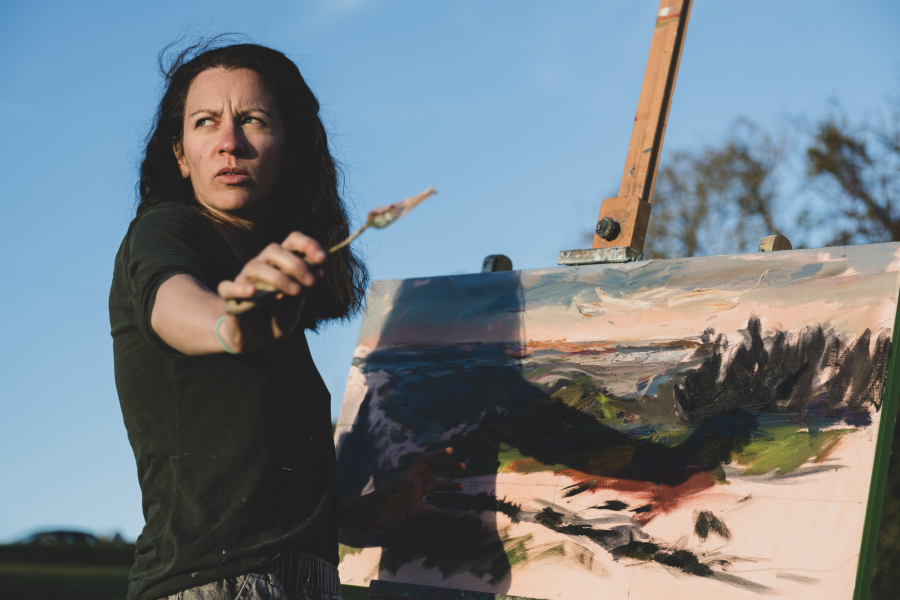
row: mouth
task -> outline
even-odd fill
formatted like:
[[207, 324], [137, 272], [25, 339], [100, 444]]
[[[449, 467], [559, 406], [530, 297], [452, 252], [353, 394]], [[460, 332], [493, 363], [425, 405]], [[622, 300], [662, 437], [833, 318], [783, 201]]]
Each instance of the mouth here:
[[242, 169], [235, 167], [226, 167], [219, 170], [216, 176], [216, 180], [227, 185], [238, 185], [250, 180], [250, 176]]

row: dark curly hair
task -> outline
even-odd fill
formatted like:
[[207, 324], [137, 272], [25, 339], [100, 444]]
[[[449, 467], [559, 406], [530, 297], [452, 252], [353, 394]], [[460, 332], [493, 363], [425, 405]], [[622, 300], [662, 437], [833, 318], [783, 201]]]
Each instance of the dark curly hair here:
[[[170, 46], [160, 52], [159, 63], [166, 85], [149, 134], [140, 167], [137, 214], [155, 205], [167, 202], [177, 202], [199, 208], [190, 180], [182, 177], [172, 148], [182, 142], [185, 105], [190, 85], [198, 74], [210, 68], [238, 69], [247, 68], [257, 72], [266, 80], [274, 96], [284, 123], [287, 141], [285, 156], [290, 177], [281, 177], [272, 193], [275, 229], [268, 231], [271, 241], [280, 241], [291, 231], [300, 231], [316, 240], [326, 249], [350, 235], [346, 206], [338, 192], [340, 171], [329, 151], [326, 131], [319, 117], [319, 104], [294, 62], [278, 51], [264, 46], [246, 43], [222, 45], [223, 35], [210, 40], [194, 44], [168, 59]], [[368, 283], [368, 272], [359, 257], [348, 248], [336, 253], [326, 261], [323, 280], [311, 289], [301, 325], [314, 331], [324, 320], [350, 317], [361, 310]]]

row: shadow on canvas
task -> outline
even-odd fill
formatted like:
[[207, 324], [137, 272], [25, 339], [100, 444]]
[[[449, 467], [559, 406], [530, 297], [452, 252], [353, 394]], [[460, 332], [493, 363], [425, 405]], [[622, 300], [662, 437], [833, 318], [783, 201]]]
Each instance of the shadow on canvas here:
[[[685, 577], [704, 577], [754, 594], [774, 592], [773, 588], [730, 570], [731, 563], [756, 559], [703, 549], [705, 541], [728, 543], [734, 535], [722, 511], [695, 508], [680, 537], [651, 535], [646, 525], [685, 508], [736, 477], [807, 477], [836, 469], [828, 458], [843, 437], [869, 425], [880, 404], [891, 330], [861, 331], [852, 337], [810, 318], [801, 328], [764, 327], [759, 315], [751, 314], [733, 331], [712, 326], [680, 336], [631, 335], [633, 341], [544, 339], [536, 342], [527, 336], [541, 310], [565, 312], [576, 306], [582, 317], [616, 317], [616, 299], [634, 314], [646, 287], [686, 293], [672, 284], [680, 267], [675, 261], [661, 261], [630, 270], [602, 269], [596, 281], [581, 282], [561, 270], [545, 271], [536, 278], [513, 273], [402, 281], [383, 293], [374, 288], [360, 340], [364, 350], [354, 361], [364, 392], [356, 407], [352, 427], [339, 428], [340, 494], [354, 496], [384, 484], [423, 452], [452, 445], [466, 465], [464, 493], [432, 494], [428, 502], [457, 512], [455, 521], [421, 517], [374, 534], [342, 533], [343, 554], [381, 547], [376, 578], [502, 593], [510, 591], [515, 569], [526, 564], [574, 564], [602, 579], [605, 560], [631, 564], [652, 564]], [[816, 578], [782, 572], [794, 584], [815, 584]], [[588, 300], [596, 288], [600, 303]]]

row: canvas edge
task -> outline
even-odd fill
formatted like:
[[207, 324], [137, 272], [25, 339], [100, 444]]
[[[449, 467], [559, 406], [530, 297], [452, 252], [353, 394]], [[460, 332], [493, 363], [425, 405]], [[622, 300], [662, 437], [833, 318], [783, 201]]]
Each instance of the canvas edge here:
[[898, 305], [895, 317], [892, 336], [891, 356], [888, 364], [887, 375], [874, 459], [874, 466], [869, 491], [853, 600], [869, 600], [873, 575], [879, 530], [886, 491], [888, 470], [891, 454], [891, 448], [896, 424], [898, 401], [900, 394], [900, 340], [900, 298], [898, 298]]

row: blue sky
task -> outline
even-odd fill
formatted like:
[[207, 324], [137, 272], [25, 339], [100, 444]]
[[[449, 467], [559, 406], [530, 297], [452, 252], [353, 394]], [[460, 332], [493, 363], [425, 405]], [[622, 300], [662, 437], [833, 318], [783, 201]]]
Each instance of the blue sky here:
[[[344, 166], [346, 194], [357, 220], [372, 208], [434, 186], [441, 192], [388, 231], [367, 233], [358, 243], [376, 280], [476, 272], [487, 254], [506, 253], [517, 269], [554, 266], [558, 250], [581, 247], [603, 199], [617, 191], [657, 9], [657, 0], [536, 2], [527, 0], [455, 1], [366, 0], [243, 2], [239, 1], [76, 2], [1, 2], [0, 11], [0, 162], [3, 233], [0, 237], [0, 416], [0, 541], [9, 541], [40, 527], [63, 526], [136, 537], [143, 525], [136, 474], [115, 391], [106, 301], [114, 256], [134, 209], [135, 163], [161, 88], [155, 65], [158, 51], [190, 27], [196, 33], [238, 32], [288, 53], [298, 64], [322, 103], [335, 154]], [[835, 98], [855, 120], [874, 115], [889, 94], [900, 92], [900, 3], [769, 0], [750, 2], [695, 0], [663, 153], [718, 141], [738, 115], [773, 128], [788, 118], [824, 115]], [[336, 416], [359, 325], [358, 321], [311, 336], [315, 359], [333, 395]]]

